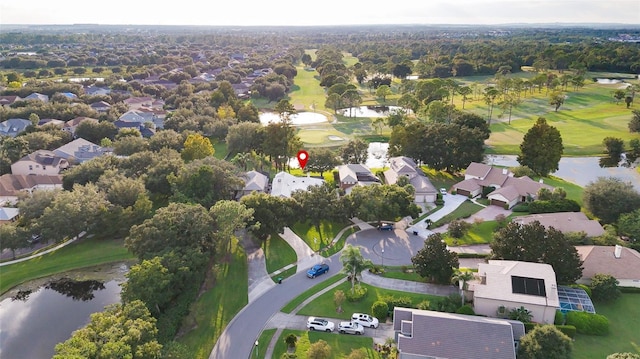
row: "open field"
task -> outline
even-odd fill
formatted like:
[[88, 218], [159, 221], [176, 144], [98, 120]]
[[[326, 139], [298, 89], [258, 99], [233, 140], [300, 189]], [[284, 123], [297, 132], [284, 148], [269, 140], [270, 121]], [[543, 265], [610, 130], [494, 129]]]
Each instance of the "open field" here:
[[22, 283], [35, 279], [49, 276], [71, 270], [94, 266], [107, 263], [134, 259], [134, 257], [124, 246], [122, 240], [101, 240], [94, 238], [88, 238], [68, 245], [54, 252], [26, 261], [2, 267], [0, 267], [0, 295], [13, 287]]

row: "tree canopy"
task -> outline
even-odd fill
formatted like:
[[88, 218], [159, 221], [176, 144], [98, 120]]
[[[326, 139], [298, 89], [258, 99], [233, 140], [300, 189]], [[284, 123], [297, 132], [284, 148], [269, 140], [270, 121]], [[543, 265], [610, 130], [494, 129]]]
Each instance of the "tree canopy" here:
[[352, 190], [350, 194], [346, 196], [346, 212], [351, 217], [355, 216], [365, 221], [396, 221], [403, 217], [408, 216], [416, 219], [420, 212], [419, 208], [414, 202], [413, 195], [405, 188], [395, 185], [385, 185], [359, 186], [355, 186]]
[[572, 340], [553, 325], [537, 326], [520, 339], [520, 344], [518, 350], [518, 358], [527, 359], [570, 359], [572, 356]]
[[459, 267], [457, 254], [448, 250], [446, 245], [440, 233], [435, 233], [428, 236], [424, 243], [424, 247], [417, 252], [415, 256], [411, 259], [417, 273], [422, 277], [427, 278], [430, 282], [444, 284], [450, 283], [455, 269]]
[[600, 177], [595, 181], [590, 183], [584, 188], [583, 195], [583, 201], [585, 208], [598, 218], [604, 223], [610, 224], [615, 223], [622, 214], [632, 212], [640, 207], [640, 194], [633, 186], [630, 182], [625, 182], [620, 179], [613, 177]]
[[546, 119], [539, 117], [534, 125], [525, 135], [523, 141], [520, 146], [520, 153], [517, 158], [520, 165], [529, 167], [537, 174], [541, 176], [545, 176], [558, 170], [558, 165], [564, 149], [560, 132], [554, 127], [547, 124]]

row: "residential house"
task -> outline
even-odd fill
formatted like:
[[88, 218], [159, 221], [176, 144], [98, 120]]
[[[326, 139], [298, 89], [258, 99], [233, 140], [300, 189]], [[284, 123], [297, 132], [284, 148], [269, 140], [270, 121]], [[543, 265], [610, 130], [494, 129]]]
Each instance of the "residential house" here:
[[33, 93], [24, 98], [23, 100], [36, 100], [40, 101], [45, 102], [45, 103], [49, 101], [49, 96], [39, 93], [35, 92], [37, 93]]
[[96, 119], [87, 117], [77, 117], [75, 118], [65, 122], [62, 128], [63, 131], [71, 133], [73, 135], [75, 135], [75, 131], [79, 124], [85, 121], [91, 121], [95, 123], [96, 123], [100, 122]]
[[551, 265], [541, 263], [501, 260], [489, 260], [488, 263], [478, 263], [478, 270], [479, 281], [469, 281], [469, 291], [473, 292], [474, 311], [478, 314], [494, 317], [506, 314], [509, 310], [523, 306], [532, 313], [532, 321], [540, 323], [553, 324], [556, 310], [560, 307], [555, 273]]
[[3, 106], [8, 107], [12, 105], [14, 103], [22, 100], [19, 96], [13, 95], [11, 96], [0, 96], [0, 106]]
[[577, 283], [590, 284], [591, 280], [595, 274], [609, 274], [618, 280], [620, 286], [631, 287], [640, 287], [640, 253], [633, 249], [617, 245], [615, 246], [599, 246], [590, 245], [586, 246], [575, 246], [581, 258], [583, 268], [582, 277]]
[[393, 328], [395, 333], [399, 359], [501, 359], [515, 359], [518, 345], [520, 340], [525, 334], [524, 324], [518, 321], [459, 314], [395, 307], [393, 318]]
[[61, 128], [64, 126], [65, 123], [66, 122], [61, 120], [48, 118], [49, 119], [40, 119], [39, 123], [38, 121], [38, 126], [42, 126], [49, 125], [55, 126]]
[[308, 175], [305, 177], [297, 177], [285, 172], [279, 172], [274, 177], [272, 184], [271, 195], [285, 197], [290, 197], [293, 192], [297, 190], [307, 190], [311, 186], [324, 184], [324, 179], [315, 178]]
[[111, 106], [110, 104], [104, 101], [100, 101], [90, 104], [90, 106], [91, 108], [96, 111], [102, 113], [108, 112], [110, 110]]
[[112, 92], [110, 88], [106, 87], [86, 86], [88, 87], [84, 87], [85, 94], [93, 96], [104, 95], [108, 95]]
[[563, 233], [580, 232], [584, 232], [589, 237], [596, 237], [605, 234], [605, 231], [601, 224], [596, 220], [591, 220], [582, 212], [563, 212], [559, 213], [545, 213], [514, 217], [512, 221], [521, 224], [529, 224], [537, 221], [546, 228], [552, 227]]
[[266, 175], [256, 171], [250, 171], [245, 174], [244, 179], [245, 184], [238, 197], [241, 197], [250, 194], [254, 192], [268, 193], [269, 179]]
[[358, 186], [365, 186], [375, 184], [380, 184], [380, 179], [375, 176], [367, 166], [360, 164], [345, 164], [337, 167], [338, 171], [338, 179], [340, 186], [340, 188], [344, 190], [346, 194], [350, 193], [353, 187]]
[[471, 197], [475, 197], [491, 191], [487, 197], [492, 205], [511, 208], [517, 204], [517, 203], [535, 199], [540, 188], [546, 188], [553, 191], [553, 187], [546, 185], [541, 182], [537, 182], [526, 176], [516, 178], [507, 168], [498, 168], [480, 163], [472, 162], [465, 172], [465, 179], [453, 186], [453, 190], [458, 194]]
[[22, 175], [6, 174], [1, 176], [0, 177], [0, 205], [12, 204], [12, 205], [16, 203], [21, 193], [26, 193], [30, 194], [37, 190], [47, 190], [62, 189], [62, 176], [60, 175], [51, 176], [45, 175]]
[[139, 109], [142, 107], [151, 107], [153, 103], [154, 99], [151, 97], [132, 97], [125, 99], [123, 102], [127, 105], [130, 110], [134, 110]]
[[43, 150], [38, 150], [25, 156], [11, 165], [11, 172], [15, 175], [58, 175], [62, 171], [69, 167], [69, 162], [65, 159], [56, 155], [53, 151]]
[[26, 130], [28, 126], [32, 125], [31, 121], [24, 119], [17, 118], [13, 118], [7, 120], [0, 123], [0, 136], [16, 137], [19, 134]]
[[114, 124], [118, 129], [129, 128], [134, 128], [139, 130], [140, 132], [142, 137], [148, 138], [154, 135], [155, 135], [155, 130], [156, 129], [145, 126], [145, 125], [138, 122], [130, 122], [118, 120], [114, 122]]
[[71, 100], [77, 99], [79, 97], [75, 94], [70, 92], [62, 92], [61, 94], [67, 98]]
[[4, 224], [10, 223], [16, 220], [19, 214], [19, 210], [18, 208], [6, 207], [0, 207], [0, 226]]
[[384, 172], [385, 180], [388, 184], [393, 184], [397, 183], [400, 177], [404, 177], [408, 178], [410, 184], [414, 187], [415, 191], [414, 196], [417, 203], [429, 202], [432, 203], [436, 201], [437, 195], [437, 191], [430, 181], [412, 159], [404, 156], [394, 157], [389, 159], [390, 169]]
[[82, 138], [79, 138], [52, 151], [57, 155], [74, 164], [79, 164], [89, 160], [107, 153], [107, 150], [93, 143]]

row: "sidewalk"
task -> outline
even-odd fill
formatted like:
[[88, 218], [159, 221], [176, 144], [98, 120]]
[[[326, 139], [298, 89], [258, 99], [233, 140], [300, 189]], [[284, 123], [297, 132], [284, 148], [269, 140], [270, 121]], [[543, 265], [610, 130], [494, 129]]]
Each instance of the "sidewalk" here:
[[9, 261], [0, 263], [0, 267], [17, 263], [23, 262], [31, 259], [36, 258], [55, 251], [68, 245], [83, 237], [87, 233], [84, 231], [77, 236], [52, 248], [46, 250], [30, 256], [21, 258], [14, 260]]
[[[407, 226], [406, 231], [411, 234], [417, 231], [417, 235], [424, 239], [425, 239], [430, 235], [436, 232], [435, 230], [431, 230], [426, 228], [427, 227], [425, 222], [429, 219], [433, 222], [435, 222], [439, 220], [456, 209], [464, 202], [468, 199], [466, 196], [449, 194], [444, 196], [444, 206], [437, 211], [424, 218], [418, 222], [412, 225]], [[410, 219], [408, 223], [410, 223]]]

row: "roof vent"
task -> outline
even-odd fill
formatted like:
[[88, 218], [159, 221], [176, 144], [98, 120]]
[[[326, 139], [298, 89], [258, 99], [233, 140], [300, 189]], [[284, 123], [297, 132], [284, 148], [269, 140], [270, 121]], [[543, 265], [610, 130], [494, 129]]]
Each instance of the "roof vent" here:
[[621, 258], [621, 256], [622, 246], [616, 244], [614, 252], [614, 257], [617, 259]]
[[544, 183], [542, 178], [540, 178], [538, 182], [541, 184], [543, 184]]
[[508, 171], [506, 168], [503, 168], [502, 170], [502, 174], [505, 175], [507, 175]]

